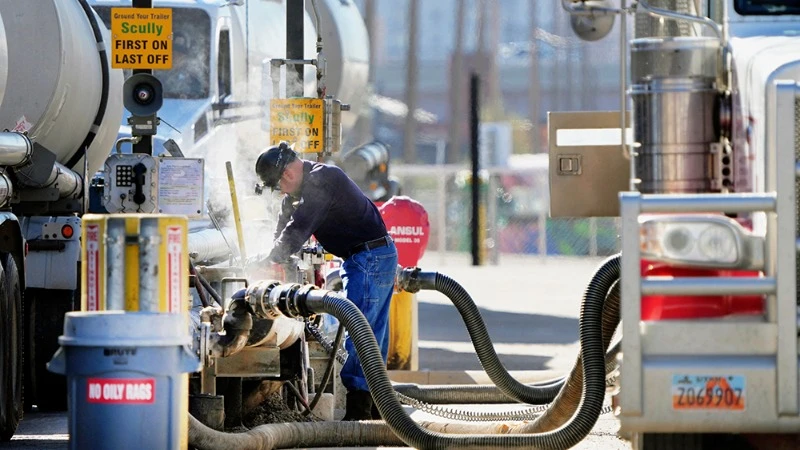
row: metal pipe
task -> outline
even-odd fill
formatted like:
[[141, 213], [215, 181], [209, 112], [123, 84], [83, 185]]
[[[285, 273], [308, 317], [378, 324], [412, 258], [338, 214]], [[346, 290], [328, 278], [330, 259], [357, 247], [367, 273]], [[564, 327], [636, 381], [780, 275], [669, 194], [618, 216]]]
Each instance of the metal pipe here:
[[[627, 79], [628, 75], [627, 64], [627, 14], [624, 13], [620, 15], [620, 64], [620, 119], [621, 145], [623, 154], [629, 161], [629, 190], [634, 192], [637, 188], [636, 168], [635, 155], [630, 147], [627, 140]], [[621, 0], [621, 8], [626, 9], [626, 0]]]
[[280, 69], [283, 60], [274, 59], [270, 61], [270, 78], [272, 82], [272, 98], [276, 99], [280, 97]]
[[80, 174], [73, 171], [60, 163], [56, 162], [48, 182], [42, 187], [49, 188], [54, 188], [58, 190], [60, 199], [67, 198], [81, 198], [83, 191], [83, 179]]
[[106, 239], [106, 251], [107, 267], [106, 288], [107, 310], [125, 310], [125, 255], [126, 221], [124, 218], [109, 218], [107, 222]]
[[226, 167], [232, 204], [234, 219], [239, 243], [240, 255], [242, 261], [246, 260], [246, 254], [244, 238], [236, 190], [231, 161], [226, 161]]
[[57, 189], [59, 194], [59, 199], [69, 198], [74, 199], [80, 198], [83, 193], [83, 177], [60, 163], [55, 162], [48, 178], [44, 183], [38, 183], [26, 178], [22, 173], [17, 172], [17, 178], [21, 186], [37, 189], [52, 188]]
[[33, 149], [33, 145], [29, 138], [23, 134], [15, 132], [0, 132], [0, 166], [10, 166], [14, 167], [24, 165], [30, 161]]
[[481, 265], [481, 255], [479, 237], [479, 233], [481, 225], [480, 220], [480, 198], [479, 194], [480, 190], [479, 134], [479, 78], [477, 74], [473, 73], [470, 79], [470, 125], [471, 147], [471, 208], [472, 214], [471, 223], [471, 239], [472, 265], [477, 266]]
[[141, 221], [140, 230], [140, 235], [138, 240], [139, 246], [139, 312], [148, 311], [159, 312], [159, 298], [158, 294], [159, 290], [158, 282], [159, 276], [159, 250], [161, 239], [159, 232], [158, 219], [150, 220], [146, 219]]
[[641, 202], [641, 212], [670, 212], [675, 213], [716, 211], [730, 213], [751, 212], [755, 211], [774, 212], [776, 207], [775, 193], [761, 194], [742, 193], [740, 194], [729, 194], [722, 196], [715, 194], [678, 195], [672, 194], [656, 194], [643, 196]]
[[[449, 146], [447, 150], [447, 155], [445, 159], [446, 163], [454, 163], [462, 159], [460, 150], [461, 146], [460, 132], [462, 123], [461, 116], [463, 105], [462, 101], [463, 95], [463, 82], [464, 48], [463, 38], [466, 13], [466, 1], [458, 1], [457, 3], [455, 39], [452, 59], [453, 63], [451, 68], [449, 93], [450, 105], [450, 121], [448, 125], [448, 134]], [[534, 57], [531, 61], [535, 61]]]
[[713, 277], [666, 277], [653, 276], [643, 278], [641, 282], [641, 295], [665, 295], [669, 296], [682, 295], [772, 295], [776, 292], [776, 279], [772, 277], [757, 278]]
[[142, 136], [133, 136], [129, 137], [123, 137], [118, 139], [115, 143], [115, 149], [117, 154], [121, 154], [122, 152], [121, 148], [122, 144], [126, 142], [130, 142], [133, 145], [137, 144], [142, 138]]
[[230, 248], [226, 234], [233, 235], [234, 230], [230, 228], [226, 228], [219, 230], [212, 228], [188, 233], [188, 248], [191, 259], [195, 261], [209, 261], [221, 258], [226, 258], [231, 255], [235, 255], [235, 251]]
[[0, 207], [6, 206], [9, 203], [13, 196], [13, 184], [7, 173], [4, 171], [0, 171]]
[[723, 46], [726, 44], [723, 32], [720, 26], [710, 18], [679, 13], [677, 12], [650, 6], [647, 0], [638, 0], [637, 6], [641, 8], [650, 15], [664, 17], [678, 21], [683, 20], [700, 24], [705, 25], [711, 28], [719, 39], [723, 42]]
[[416, 146], [417, 132], [417, 124], [415, 114], [418, 104], [418, 48], [419, 0], [410, 0], [408, 3], [408, 21], [409, 25], [408, 32], [407, 58], [406, 69], [405, 98], [407, 109], [403, 131], [403, 159], [405, 163], [411, 164], [417, 161], [417, 150]]
[[[286, 59], [300, 59], [304, 58], [304, 16], [305, 15], [304, 0], [287, 0], [286, 5]], [[286, 97], [304, 97], [304, 65], [295, 65], [291, 67], [287, 64], [286, 71]], [[295, 70], [296, 79], [290, 76], [291, 70]]]

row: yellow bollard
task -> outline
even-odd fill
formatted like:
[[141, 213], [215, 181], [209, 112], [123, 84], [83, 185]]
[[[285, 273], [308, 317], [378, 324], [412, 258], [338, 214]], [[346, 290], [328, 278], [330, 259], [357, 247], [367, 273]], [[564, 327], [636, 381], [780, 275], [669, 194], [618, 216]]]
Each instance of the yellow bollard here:
[[387, 366], [389, 370], [409, 370], [416, 371], [419, 367], [418, 336], [418, 306], [416, 294], [403, 291], [395, 291], [390, 308], [389, 323], [389, 344]]
[[184, 216], [153, 214], [88, 214], [83, 216], [82, 237], [81, 294], [81, 311], [121, 310], [128, 311], [146, 311], [184, 314], [188, 321], [189, 299], [188, 272], [188, 219]]

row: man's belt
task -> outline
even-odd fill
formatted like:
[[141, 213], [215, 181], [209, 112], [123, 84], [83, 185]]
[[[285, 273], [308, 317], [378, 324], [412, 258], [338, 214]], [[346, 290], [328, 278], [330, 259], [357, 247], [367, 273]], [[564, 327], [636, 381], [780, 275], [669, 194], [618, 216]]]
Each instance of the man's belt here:
[[391, 241], [391, 239], [388, 235], [383, 237], [369, 241], [356, 245], [351, 248], [349, 252], [349, 256], [353, 255], [366, 250], [376, 249], [381, 247], [388, 246]]

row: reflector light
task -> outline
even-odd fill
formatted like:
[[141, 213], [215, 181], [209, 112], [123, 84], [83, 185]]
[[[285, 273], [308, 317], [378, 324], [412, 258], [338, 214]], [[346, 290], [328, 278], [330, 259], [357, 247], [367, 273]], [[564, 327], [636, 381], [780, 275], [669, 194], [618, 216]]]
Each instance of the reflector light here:
[[61, 231], [62, 236], [67, 239], [71, 238], [74, 234], [74, 230], [72, 226], [67, 224], [67, 225], [62, 226]]

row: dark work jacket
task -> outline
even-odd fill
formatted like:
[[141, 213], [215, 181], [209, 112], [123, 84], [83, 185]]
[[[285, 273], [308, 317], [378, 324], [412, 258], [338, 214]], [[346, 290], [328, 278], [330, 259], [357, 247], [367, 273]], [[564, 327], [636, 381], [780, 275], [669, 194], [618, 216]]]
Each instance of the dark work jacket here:
[[275, 245], [268, 258], [273, 261], [284, 261], [291, 255], [301, 250], [304, 243], [313, 235], [326, 251], [342, 258], [349, 257], [350, 250], [356, 245], [385, 236], [388, 232], [376, 205], [364, 195], [360, 189], [339, 167], [303, 160], [303, 179], [299, 196], [284, 196], [276, 233]]

